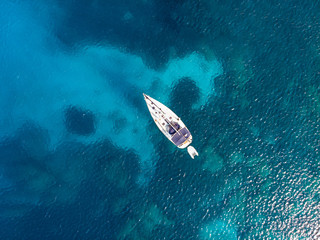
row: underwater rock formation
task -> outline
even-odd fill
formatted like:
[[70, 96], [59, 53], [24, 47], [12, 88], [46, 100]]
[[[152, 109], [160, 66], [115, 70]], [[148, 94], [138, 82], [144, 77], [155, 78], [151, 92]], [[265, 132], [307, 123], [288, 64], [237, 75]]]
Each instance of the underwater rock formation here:
[[52, 184], [54, 180], [50, 174], [49, 175], [44, 165], [44, 160], [48, 153], [49, 136], [45, 129], [32, 122], [27, 122], [12, 135], [0, 142], [0, 190], [1, 194], [0, 205], [2, 209], [0, 215], [0, 219], [10, 219], [23, 216], [32, 210], [41, 200], [42, 193]]
[[204, 152], [205, 157], [205, 161], [203, 164], [202, 168], [209, 171], [213, 174], [217, 173], [218, 172], [222, 169], [224, 165], [224, 161], [222, 157], [219, 154], [215, 153], [212, 151], [208, 152], [210, 151], [206, 149], [205, 148], [206, 152]]
[[171, 93], [171, 105], [174, 105], [177, 109], [177, 107], [182, 108], [179, 110], [189, 111], [194, 103], [195, 103], [199, 100], [200, 96], [200, 90], [195, 81], [194, 81], [189, 77], [184, 77], [179, 79], [177, 83], [175, 84]]
[[166, 216], [157, 205], [153, 204], [149, 204], [141, 208], [138, 216], [128, 220], [124, 227], [122, 229], [117, 239], [151, 239], [154, 231], [157, 227], [174, 225], [175, 223]]
[[26, 122], [19, 130], [17, 136], [16, 136], [19, 141], [20, 145], [27, 155], [36, 160], [40, 160], [44, 158], [48, 153], [49, 149], [50, 137], [47, 131], [36, 124], [32, 122]]
[[78, 107], [73, 106], [69, 106], [65, 111], [65, 124], [68, 131], [75, 134], [82, 135], [86, 135], [93, 134], [95, 131], [95, 118], [94, 114], [90, 111], [88, 110], [84, 110]]

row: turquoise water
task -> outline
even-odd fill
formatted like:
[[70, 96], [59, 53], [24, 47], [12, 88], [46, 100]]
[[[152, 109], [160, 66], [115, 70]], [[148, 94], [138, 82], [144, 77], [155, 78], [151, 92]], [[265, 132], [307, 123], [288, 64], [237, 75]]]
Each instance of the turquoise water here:
[[[320, 39], [320, 5], [316, 2], [281, 1], [281, 3], [240, 1], [211, 1], [207, 0], [171, 1], [148, 0], [130, 1], [17, 1], [3, 0], [0, 4], [0, 64], [0, 239], [264, 239], [320, 239], [319, 220], [320, 195], [319, 160], [320, 136]], [[165, 104], [180, 116], [193, 135], [193, 145], [201, 155], [193, 161], [185, 150], [178, 149], [163, 136], [152, 120], [143, 99], [143, 92]]]

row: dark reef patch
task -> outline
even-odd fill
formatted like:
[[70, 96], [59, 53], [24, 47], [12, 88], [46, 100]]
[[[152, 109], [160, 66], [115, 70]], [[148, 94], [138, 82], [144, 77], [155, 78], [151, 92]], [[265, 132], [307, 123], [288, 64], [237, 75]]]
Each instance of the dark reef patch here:
[[50, 139], [47, 131], [36, 124], [32, 122], [28, 121], [21, 126], [16, 132], [13, 136], [8, 136], [7, 138], [0, 142], [0, 158], [1, 160], [0, 165], [6, 169], [5, 174], [11, 174], [11, 173], [15, 176], [19, 175], [20, 167], [24, 168], [23, 167], [27, 165], [34, 165], [34, 167], [38, 167], [42, 165], [43, 159], [47, 156], [48, 152], [48, 147]]
[[47, 131], [36, 124], [32, 122], [27, 122], [20, 128], [16, 136], [20, 143], [22, 148], [27, 154], [28, 155], [34, 159], [38, 159], [38, 160], [42, 159], [47, 155], [49, 150], [48, 148], [50, 141], [50, 137], [48, 132]]
[[[212, 15], [207, 9], [207, 4], [202, 1], [186, 1], [182, 2], [144, 1], [133, 2], [129, 1], [118, 1], [112, 0], [107, 2], [99, 0], [92, 2], [83, 1], [71, 2], [64, 2], [60, 1], [59, 4], [65, 11], [64, 18], [60, 25], [55, 28], [57, 37], [67, 46], [72, 49], [77, 46], [88, 44], [111, 44], [117, 46], [141, 57], [148, 66], [157, 69], [164, 67], [172, 55], [175, 57], [181, 57], [189, 53], [200, 49], [205, 36], [210, 33], [215, 35], [221, 31], [218, 28], [219, 24], [210, 16]], [[198, 11], [202, 11], [200, 15]]]
[[89, 135], [94, 133], [95, 131], [95, 118], [94, 114], [90, 111], [88, 110], [84, 110], [81, 108], [73, 106], [69, 106], [65, 111], [65, 125], [67, 129], [70, 133], [81, 135]]
[[198, 101], [200, 97], [200, 91], [198, 87], [195, 82], [191, 78], [187, 77], [182, 77], [184, 78], [179, 79], [177, 83], [174, 85], [170, 95], [170, 106], [175, 106], [173, 107], [176, 112], [181, 114], [185, 114], [191, 110], [192, 105]]
[[[1, 176], [0, 191], [1, 196], [0, 201], [0, 205], [1, 211], [0, 216], [0, 220], [18, 218], [31, 211], [38, 203], [41, 197], [39, 192], [45, 190], [52, 184], [53, 180], [49, 174], [45, 165], [45, 160], [49, 151], [48, 147], [49, 141], [49, 137], [47, 131], [33, 122], [29, 121], [24, 124], [12, 135], [0, 142], [0, 172]], [[6, 236], [0, 231], [1, 237]], [[11, 238], [3, 238], [7, 240]]]

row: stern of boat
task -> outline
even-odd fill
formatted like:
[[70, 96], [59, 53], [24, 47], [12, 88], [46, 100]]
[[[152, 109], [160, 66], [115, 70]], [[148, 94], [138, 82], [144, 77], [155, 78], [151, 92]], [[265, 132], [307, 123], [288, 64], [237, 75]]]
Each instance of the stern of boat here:
[[180, 145], [178, 146], [177, 147], [182, 149], [188, 147], [192, 142], [192, 135], [190, 135], [190, 137], [184, 142]]

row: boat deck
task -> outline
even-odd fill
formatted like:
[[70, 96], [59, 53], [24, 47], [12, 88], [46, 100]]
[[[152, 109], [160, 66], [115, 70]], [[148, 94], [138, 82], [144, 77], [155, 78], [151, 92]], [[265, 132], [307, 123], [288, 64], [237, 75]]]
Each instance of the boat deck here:
[[187, 128], [185, 127], [181, 129], [180, 129], [175, 133], [171, 139], [173, 143], [177, 146], [179, 146], [185, 142], [186, 141], [187, 141], [191, 134]]

